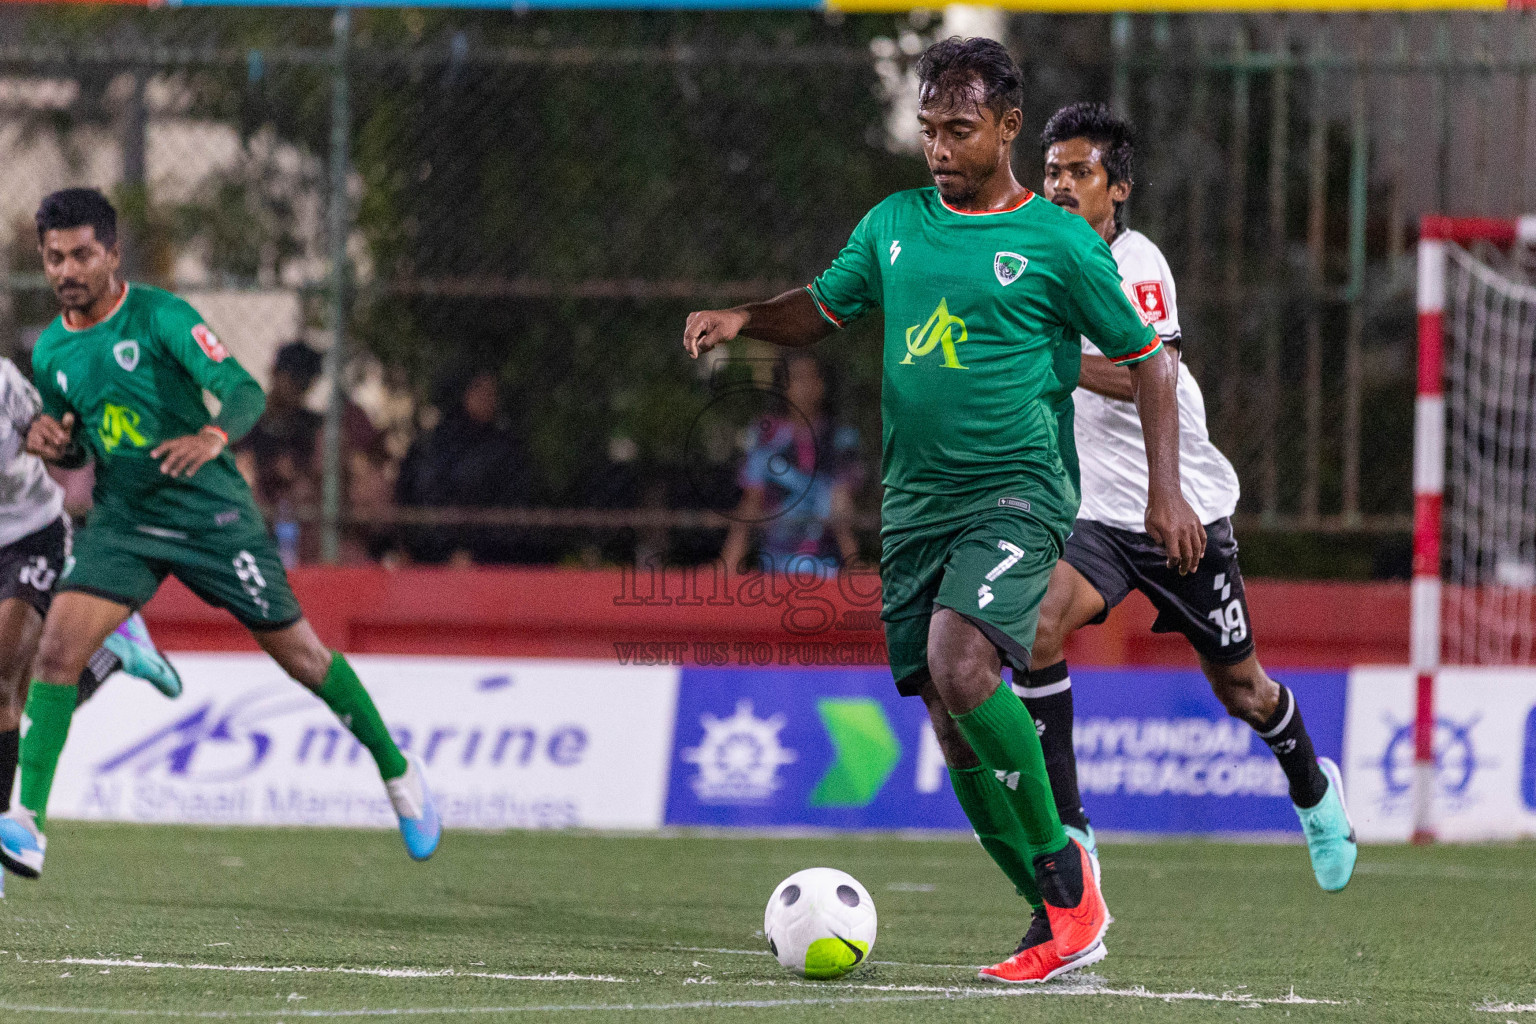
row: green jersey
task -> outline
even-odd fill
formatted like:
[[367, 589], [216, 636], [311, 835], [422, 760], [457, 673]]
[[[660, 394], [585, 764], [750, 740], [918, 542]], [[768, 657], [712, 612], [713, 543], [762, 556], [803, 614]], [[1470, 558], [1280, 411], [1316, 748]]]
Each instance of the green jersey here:
[[822, 314], [838, 328], [876, 305], [884, 309], [882, 416], [883, 533], [942, 524], [988, 507], [1011, 506], [1039, 515], [1065, 535], [1077, 512], [1078, 494], [1058, 441], [1058, 412], [1077, 382], [1081, 336], [1086, 336], [1114, 361], [1123, 366], [1155, 355], [1161, 344], [1124, 289], [1111, 249], [1083, 218], [1029, 193], [1012, 209], [979, 215], [951, 209], [932, 187], [895, 194], [869, 211], [831, 267], [807, 287]]
[[[92, 523], [106, 521], [165, 535], [200, 534], [240, 522], [261, 523], [248, 488], [227, 448], [189, 478], [166, 476], [150, 453], [160, 443], [216, 423], [235, 439], [260, 415], [260, 389], [186, 301], [161, 289], [132, 283], [114, 311], [99, 323], [84, 329], [69, 328], [60, 316], [42, 333], [33, 351], [34, 378], [46, 413], [58, 419], [67, 411], [76, 416], [75, 437], [95, 459]], [[202, 397], [205, 388], [226, 405], [218, 420], [211, 417]]]

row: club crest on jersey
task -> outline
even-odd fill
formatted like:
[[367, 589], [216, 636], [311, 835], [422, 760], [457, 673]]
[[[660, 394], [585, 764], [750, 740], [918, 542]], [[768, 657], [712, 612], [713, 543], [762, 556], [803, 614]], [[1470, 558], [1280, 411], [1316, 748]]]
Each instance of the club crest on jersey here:
[[1022, 274], [1027, 266], [1028, 262], [1027, 258], [1019, 254], [1006, 251], [1000, 251], [995, 254], [994, 261], [994, 272], [1001, 285], [1005, 287], [1017, 280]]
[[140, 357], [140, 348], [137, 340], [123, 340], [114, 345], [112, 351], [117, 362], [126, 372], [132, 372], [138, 364]]
[[230, 355], [228, 350], [218, 338], [209, 330], [205, 324], [199, 324], [192, 328], [192, 336], [204, 353], [214, 362], [221, 362]]

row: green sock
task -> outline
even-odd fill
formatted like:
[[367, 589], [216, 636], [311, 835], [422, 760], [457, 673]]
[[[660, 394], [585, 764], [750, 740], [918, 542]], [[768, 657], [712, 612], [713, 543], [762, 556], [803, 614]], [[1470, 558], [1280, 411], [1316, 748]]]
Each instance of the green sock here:
[[1033, 720], [1011, 688], [1001, 683], [988, 700], [968, 713], [952, 717], [982, 763], [999, 779], [1008, 802], [1021, 824], [1032, 855], [1059, 851], [1068, 843], [1056, 808], [1042, 749]]
[[967, 769], [949, 768], [949, 774], [956, 797], [986, 852], [1034, 909], [1042, 909], [1043, 901], [1033, 879], [1030, 848], [1018, 819], [1009, 803], [1003, 787], [996, 779], [991, 769], [979, 766]]
[[352, 668], [339, 652], [333, 652], [333, 657], [322, 687], [316, 693], [373, 757], [383, 778], [389, 781], [406, 773], [407, 762], [390, 735], [370, 697]]
[[36, 824], [40, 830], [46, 825], [46, 809], [58, 761], [64, 747], [77, 699], [77, 685], [52, 685], [33, 678], [24, 712], [28, 724], [20, 745], [21, 782], [19, 800], [21, 807], [34, 812]]

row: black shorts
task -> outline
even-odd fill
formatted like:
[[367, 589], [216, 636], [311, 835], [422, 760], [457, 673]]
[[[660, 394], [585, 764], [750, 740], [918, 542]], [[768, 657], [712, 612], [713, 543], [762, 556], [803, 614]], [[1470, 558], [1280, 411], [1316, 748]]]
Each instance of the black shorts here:
[[62, 516], [51, 524], [0, 549], [0, 600], [18, 598], [27, 602], [43, 616], [47, 613], [58, 577], [63, 571], [71, 552], [72, 532], [68, 517]]
[[1146, 533], [1123, 530], [1080, 518], [1065, 545], [1064, 560], [1088, 580], [1105, 600], [1106, 610], [1092, 622], [1098, 623], [1135, 588], [1148, 597], [1158, 612], [1152, 631], [1183, 633], [1201, 656], [1217, 664], [1234, 664], [1247, 658], [1254, 650], [1244, 586], [1237, 558], [1238, 550], [1229, 519], [1225, 518], [1206, 525], [1207, 547], [1195, 573], [1183, 576], [1167, 566], [1164, 552]]

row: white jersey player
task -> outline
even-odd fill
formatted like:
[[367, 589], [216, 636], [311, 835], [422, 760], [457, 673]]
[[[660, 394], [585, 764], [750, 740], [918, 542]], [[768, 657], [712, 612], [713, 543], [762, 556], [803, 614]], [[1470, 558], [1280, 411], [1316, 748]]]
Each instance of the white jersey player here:
[[[20, 723], [32, 664], [55, 583], [70, 555], [71, 522], [64, 511], [64, 489], [50, 476], [42, 460], [24, 450], [28, 428], [42, 410], [40, 395], [11, 360], [0, 356], [0, 813], [9, 808], [17, 766]], [[181, 683], [173, 667], [155, 647], [141, 618], [135, 612], [92, 658], [78, 681], [77, 702], [87, 699], [110, 674], [120, 669], [144, 679], [172, 698], [180, 693]], [[0, 871], [0, 892], [3, 896], [3, 875]]]
[[[1317, 882], [1329, 892], [1345, 887], [1353, 871], [1358, 849], [1344, 804], [1339, 770], [1330, 759], [1317, 757], [1293, 693], [1267, 675], [1257, 659], [1230, 517], [1237, 504], [1240, 486], [1230, 463], [1209, 439], [1201, 390], [1185, 364], [1178, 367], [1181, 492], [1206, 525], [1206, 552], [1193, 573], [1181, 574], [1146, 530], [1147, 461], [1130, 375], [1103, 357], [1089, 339], [1082, 339], [1081, 372], [1073, 406], [1074, 429], [1062, 412], [1062, 431], [1072, 429], [1080, 466], [1082, 502], [1077, 520], [1043, 602], [1029, 673], [1014, 685], [1038, 724], [1060, 816], [1071, 832], [1092, 838], [1078, 790], [1072, 740], [1072, 696], [1063, 647], [1067, 634], [1099, 621], [1133, 589], [1141, 591], [1158, 611], [1153, 631], [1183, 633], [1195, 650], [1202, 668], [1226, 711], [1250, 724], [1276, 755], [1304, 830]], [[1110, 245], [1128, 295], [1172, 352], [1181, 353], [1184, 340], [1178, 319], [1176, 286], [1166, 260], [1152, 240], [1123, 226], [1123, 207], [1131, 192], [1134, 137], [1131, 127], [1102, 104], [1080, 103], [1058, 110], [1044, 129], [1044, 197], [1083, 216]]]

